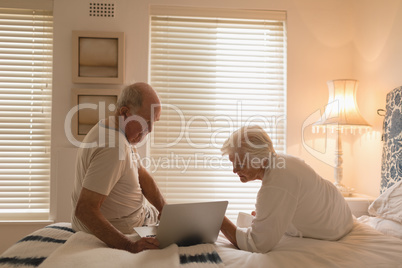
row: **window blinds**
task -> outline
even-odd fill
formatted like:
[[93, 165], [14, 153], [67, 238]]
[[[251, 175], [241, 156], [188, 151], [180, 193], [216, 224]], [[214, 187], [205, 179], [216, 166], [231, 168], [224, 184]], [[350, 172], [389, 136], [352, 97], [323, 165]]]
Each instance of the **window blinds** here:
[[224, 16], [206, 11], [203, 16], [198, 9], [196, 16], [187, 15], [169, 14], [169, 9], [159, 9], [151, 13], [151, 22], [150, 83], [157, 90], [163, 105], [160, 121], [156, 123], [150, 142], [150, 159], [145, 163], [149, 168], [163, 193], [169, 203], [196, 202], [219, 200], [229, 200], [227, 215], [234, 221], [239, 211], [249, 212], [255, 208], [256, 193], [260, 187], [260, 182], [242, 183], [232, 171], [232, 166], [226, 155], [222, 157], [220, 149], [224, 141], [235, 130], [244, 125], [259, 124], [269, 133], [277, 152], [285, 152], [286, 116], [286, 32], [284, 15], [278, 17], [276, 12], [273, 20], [267, 13], [266, 19], [253, 19], [249, 12], [245, 12], [248, 18], [242, 19], [242, 12], [236, 11], [236, 18], [231, 18], [230, 12], [225, 12]]
[[0, 220], [47, 220], [49, 216], [50, 138], [52, 62], [52, 45], [53, 19], [50, 11], [6, 8], [0, 8], [0, 147]]

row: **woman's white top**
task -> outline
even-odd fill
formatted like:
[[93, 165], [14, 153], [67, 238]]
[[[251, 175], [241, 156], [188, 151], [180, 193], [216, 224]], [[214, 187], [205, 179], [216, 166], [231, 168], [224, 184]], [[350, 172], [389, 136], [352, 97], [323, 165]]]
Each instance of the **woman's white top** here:
[[274, 248], [284, 234], [296, 236], [328, 240], [338, 240], [350, 231], [353, 225], [353, 216], [343, 196], [331, 182], [322, 178], [308, 165], [301, 159], [292, 156], [279, 154], [271, 160], [272, 166], [265, 171], [261, 188], [258, 193], [256, 204], [256, 215], [250, 228], [237, 228], [236, 235], [238, 247], [243, 250], [254, 252], [267, 252]]

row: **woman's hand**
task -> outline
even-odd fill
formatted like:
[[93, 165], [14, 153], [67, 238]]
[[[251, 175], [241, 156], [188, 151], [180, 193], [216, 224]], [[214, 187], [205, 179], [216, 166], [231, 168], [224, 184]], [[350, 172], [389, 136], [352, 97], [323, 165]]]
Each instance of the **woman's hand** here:
[[135, 242], [134, 241], [128, 250], [129, 251], [133, 253], [137, 253], [145, 250], [154, 249], [159, 249], [159, 241], [155, 238], [144, 237], [139, 240]]

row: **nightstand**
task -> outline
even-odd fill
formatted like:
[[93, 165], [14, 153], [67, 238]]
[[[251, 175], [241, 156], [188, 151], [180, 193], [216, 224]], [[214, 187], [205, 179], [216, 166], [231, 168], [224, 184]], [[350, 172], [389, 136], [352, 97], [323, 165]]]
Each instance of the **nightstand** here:
[[353, 195], [349, 197], [345, 197], [345, 199], [349, 206], [353, 215], [358, 218], [359, 217], [363, 215], [368, 215], [368, 208], [370, 205], [376, 198], [371, 196], [360, 194], [351, 194]]

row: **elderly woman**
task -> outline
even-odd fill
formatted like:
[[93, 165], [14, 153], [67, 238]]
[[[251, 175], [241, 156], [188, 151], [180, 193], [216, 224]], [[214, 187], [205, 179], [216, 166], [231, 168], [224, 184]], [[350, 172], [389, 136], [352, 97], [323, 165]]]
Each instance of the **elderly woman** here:
[[231, 243], [240, 249], [253, 252], [265, 253], [273, 249], [284, 234], [292, 236], [305, 237], [326, 240], [338, 240], [349, 232], [353, 225], [353, 217], [349, 208], [342, 195], [332, 183], [322, 178], [309, 166], [300, 159], [287, 155], [276, 154], [272, 142], [267, 133], [260, 126], [248, 126], [235, 131], [224, 144], [221, 150], [223, 154], [227, 154], [233, 165], [233, 172], [237, 174], [243, 183], [255, 180], [261, 180], [262, 184], [257, 196], [254, 218], [250, 228], [238, 228], [225, 216], [221, 230]]

